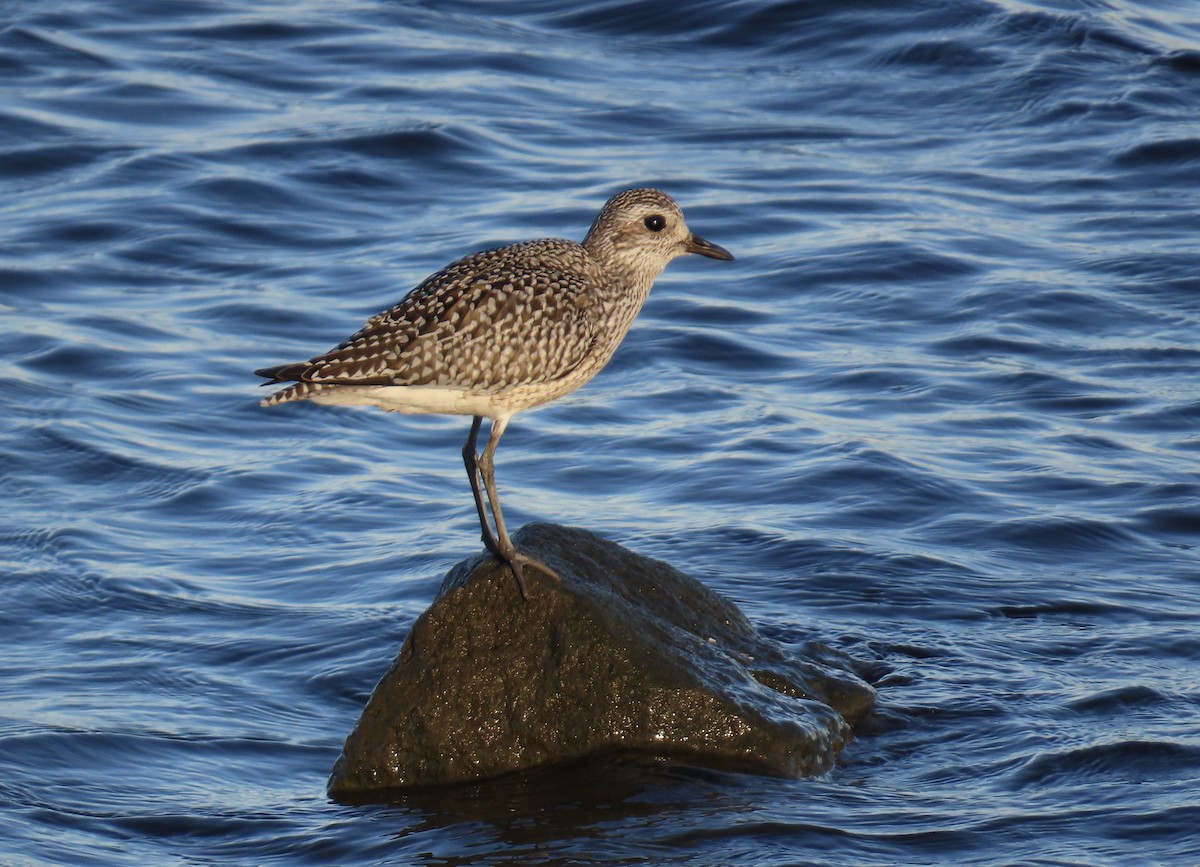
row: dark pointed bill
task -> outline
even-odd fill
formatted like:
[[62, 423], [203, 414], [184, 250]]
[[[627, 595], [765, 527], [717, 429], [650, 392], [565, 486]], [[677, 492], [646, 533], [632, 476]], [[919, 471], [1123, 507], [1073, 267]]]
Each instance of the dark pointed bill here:
[[714, 259], [729, 261], [733, 261], [734, 257], [730, 252], [723, 248], [704, 239], [697, 235], [693, 234], [685, 244], [688, 253], [696, 253]]

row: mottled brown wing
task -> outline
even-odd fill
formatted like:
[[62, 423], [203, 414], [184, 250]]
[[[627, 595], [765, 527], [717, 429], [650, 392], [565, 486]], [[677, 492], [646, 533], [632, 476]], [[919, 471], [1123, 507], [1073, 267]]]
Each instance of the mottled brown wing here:
[[581, 246], [572, 242], [552, 240], [514, 245], [469, 256], [432, 275], [395, 306], [371, 318], [357, 333], [329, 352], [303, 363], [262, 371], [275, 379], [337, 384], [434, 385], [490, 391], [517, 384], [551, 381], [568, 374], [587, 354], [594, 340], [591, 285], [603, 277]]

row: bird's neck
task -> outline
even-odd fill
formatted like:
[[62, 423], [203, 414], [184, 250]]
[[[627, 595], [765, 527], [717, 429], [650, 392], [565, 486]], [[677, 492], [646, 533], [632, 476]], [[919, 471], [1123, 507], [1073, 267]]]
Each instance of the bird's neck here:
[[639, 307], [648, 295], [654, 281], [664, 268], [651, 257], [630, 255], [615, 244], [610, 236], [592, 231], [584, 240], [583, 245], [593, 259], [608, 276], [614, 285], [620, 287], [624, 294], [635, 296]]

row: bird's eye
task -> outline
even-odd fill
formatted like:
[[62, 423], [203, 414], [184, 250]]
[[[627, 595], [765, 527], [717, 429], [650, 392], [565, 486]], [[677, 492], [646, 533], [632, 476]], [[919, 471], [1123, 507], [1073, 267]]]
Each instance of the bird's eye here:
[[653, 232], [659, 232], [666, 227], [666, 219], [660, 215], [652, 215], [644, 218], [644, 224], [646, 228]]

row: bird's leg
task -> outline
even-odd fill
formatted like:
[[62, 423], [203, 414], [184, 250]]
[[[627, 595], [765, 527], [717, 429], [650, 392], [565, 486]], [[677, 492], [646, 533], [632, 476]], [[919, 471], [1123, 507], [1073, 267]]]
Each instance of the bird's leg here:
[[462, 452], [481, 526], [482, 540], [487, 550], [498, 558], [503, 556], [488, 519], [482, 493], [478, 463], [477, 440], [483, 417], [474, 416], [468, 439]]
[[519, 553], [511, 541], [506, 529], [494, 476], [494, 456], [499, 442], [507, 426], [507, 418], [502, 417], [493, 420], [487, 444], [476, 462], [477, 467], [486, 488], [496, 526], [497, 542], [499, 549], [498, 556], [508, 562], [517, 581], [522, 597], [526, 597], [525, 587], [523, 579], [523, 569], [527, 566], [534, 568], [557, 581], [561, 580], [556, 572], [535, 558]]

